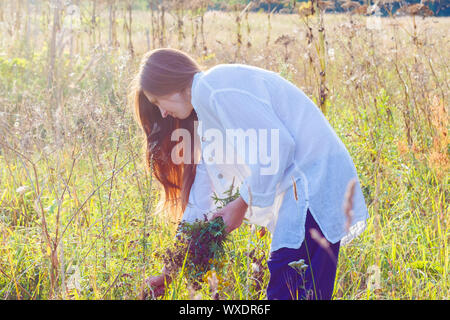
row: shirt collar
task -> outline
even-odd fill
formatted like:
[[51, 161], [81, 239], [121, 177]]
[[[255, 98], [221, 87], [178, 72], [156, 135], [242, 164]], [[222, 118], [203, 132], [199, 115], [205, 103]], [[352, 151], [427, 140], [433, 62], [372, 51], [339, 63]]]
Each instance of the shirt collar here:
[[201, 78], [204, 73], [205, 72], [202, 71], [195, 73], [193, 77], [192, 85], [191, 90], [191, 103], [195, 111], [198, 112], [198, 108], [195, 104], [194, 101], [194, 95], [195, 89], [198, 83], [200, 78]]

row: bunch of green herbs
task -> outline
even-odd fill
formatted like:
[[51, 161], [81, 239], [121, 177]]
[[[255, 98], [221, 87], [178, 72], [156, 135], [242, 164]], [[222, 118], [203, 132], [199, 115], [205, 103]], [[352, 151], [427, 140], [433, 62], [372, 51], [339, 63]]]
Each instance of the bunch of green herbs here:
[[[204, 275], [210, 270], [220, 268], [224, 265], [218, 262], [223, 258], [225, 249], [224, 245], [228, 238], [228, 233], [225, 231], [226, 227], [222, 217], [217, 217], [209, 221], [205, 213], [202, 219], [197, 219], [192, 222], [183, 221], [179, 224], [175, 241], [172, 247], [166, 250], [162, 257], [165, 267], [169, 274], [173, 275], [181, 270], [191, 284], [194, 289], [199, 289]], [[239, 197], [239, 188], [233, 193], [234, 180], [230, 187], [225, 193], [225, 198], [219, 198], [214, 191], [212, 198], [218, 210]]]

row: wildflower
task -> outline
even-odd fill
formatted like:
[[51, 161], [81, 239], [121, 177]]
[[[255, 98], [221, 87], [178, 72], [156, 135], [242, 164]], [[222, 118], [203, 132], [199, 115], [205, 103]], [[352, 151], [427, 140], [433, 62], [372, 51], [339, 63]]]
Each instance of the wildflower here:
[[16, 189], [16, 193], [23, 194], [30, 189], [29, 186], [28, 186], [24, 185], [26, 186], [21, 186]]
[[288, 267], [289, 266], [295, 270], [299, 273], [301, 273], [307, 269], [308, 267], [307, 263], [306, 265], [304, 259], [301, 259], [297, 261], [293, 261], [289, 263], [288, 262]]

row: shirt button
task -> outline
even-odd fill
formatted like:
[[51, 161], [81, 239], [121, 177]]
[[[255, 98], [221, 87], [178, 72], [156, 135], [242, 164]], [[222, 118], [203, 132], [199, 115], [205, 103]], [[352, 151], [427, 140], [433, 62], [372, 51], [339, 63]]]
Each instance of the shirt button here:
[[214, 159], [211, 157], [209, 157], [208, 160], [210, 162], [212, 162]]
[[202, 136], [201, 139], [204, 143], [206, 141], [206, 137], [204, 136]]
[[224, 178], [223, 177], [223, 176], [220, 172], [218, 175], [219, 180], [220, 179]]

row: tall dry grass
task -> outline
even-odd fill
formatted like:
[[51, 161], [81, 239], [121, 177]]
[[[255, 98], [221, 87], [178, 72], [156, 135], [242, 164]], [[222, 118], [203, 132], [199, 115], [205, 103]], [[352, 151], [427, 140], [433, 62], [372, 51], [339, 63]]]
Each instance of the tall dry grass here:
[[[144, 278], [159, 271], [162, 263], [153, 254], [163, 251], [172, 239], [175, 227], [156, 211], [161, 190], [143, 167], [140, 132], [126, 106], [127, 87], [137, 68], [139, 57], [150, 48], [167, 46], [184, 49], [208, 67], [221, 63], [246, 63], [276, 71], [297, 85], [320, 106], [338, 135], [349, 149], [359, 173], [370, 215], [368, 228], [360, 237], [341, 249], [334, 295], [336, 299], [448, 299], [448, 105], [448, 40], [449, 18], [381, 17], [381, 28], [371, 27], [368, 16], [317, 12], [306, 19], [297, 9], [291, 14], [282, 14], [244, 11], [226, 12], [205, 11], [207, 1], [188, 6], [177, 14], [166, 2], [162, 5], [149, 1], [151, 10], [141, 11], [129, 6], [129, 1], [75, 1], [71, 11], [61, 0], [29, 2], [2, 2], [0, 14], [0, 233], [0, 297], [4, 299], [133, 299], [138, 297]], [[211, 292], [223, 299], [264, 299], [269, 272], [251, 264], [255, 261], [263, 263], [270, 244], [270, 236], [244, 224], [233, 236], [224, 274], [211, 277], [212, 291], [206, 286], [196, 297], [211, 298]], [[184, 281], [174, 281], [164, 298], [189, 298], [191, 293]], [[242, 32], [243, 20], [247, 32]]]

